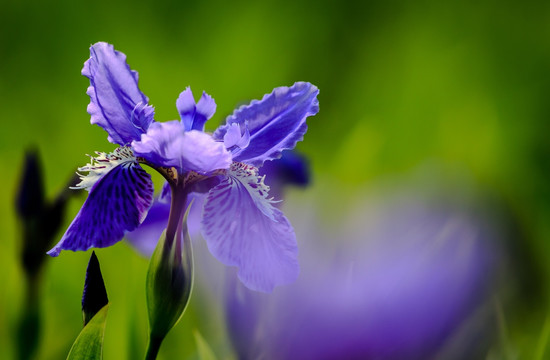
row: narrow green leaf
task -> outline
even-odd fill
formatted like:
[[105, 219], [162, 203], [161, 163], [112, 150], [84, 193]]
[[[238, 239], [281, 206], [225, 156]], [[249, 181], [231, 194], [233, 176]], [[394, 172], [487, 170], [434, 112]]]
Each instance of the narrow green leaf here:
[[95, 315], [87, 324], [80, 333], [76, 340], [75, 340], [67, 358], [69, 360], [91, 360], [102, 359], [102, 354], [104, 335], [107, 313], [109, 305], [107, 304], [98, 312]]
[[199, 358], [201, 360], [215, 360], [217, 359], [213, 351], [207, 342], [202, 336], [199, 331], [195, 329], [193, 332], [195, 340], [197, 347]]

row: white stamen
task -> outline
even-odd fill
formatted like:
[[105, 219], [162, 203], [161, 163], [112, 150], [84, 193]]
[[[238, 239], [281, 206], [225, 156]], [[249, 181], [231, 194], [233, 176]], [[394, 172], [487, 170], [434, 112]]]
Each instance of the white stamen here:
[[[91, 159], [90, 163], [84, 166], [79, 168], [77, 173], [82, 181], [75, 186], [69, 188], [74, 189], [85, 189], [90, 192], [91, 187], [108, 172], [117, 166], [126, 164], [137, 163], [137, 160], [133, 153], [132, 149], [127, 146], [116, 148], [112, 153], [96, 152], [97, 156], [95, 157], [88, 155]], [[88, 174], [83, 174], [80, 172], [88, 172]]]

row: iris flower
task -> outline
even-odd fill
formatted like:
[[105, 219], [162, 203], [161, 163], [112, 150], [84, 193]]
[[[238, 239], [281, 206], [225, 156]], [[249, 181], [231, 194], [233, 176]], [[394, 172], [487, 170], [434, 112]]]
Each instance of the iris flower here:
[[[259, 170], [260, 175], [265, 176], [265, 182], [270, 188], [269, 192], [274, 197], [278, 199], [283, 199], [283, 188], [290, 185], [304, 187], [308, 185], [310, 180], [309, 167], [306, 158], [295, 151], [285, 151], [279, 159], [266, 162]], [[148, 257], [152, 255], [157, 244], [158, 240], [165, 229], [170, 210], [170, 191], [169, 187], [164, 187], [162, 192], [154, 201], [145, 219], [137, 229], [131, 232], [127, 233], [125, 239], [140, 253]], [[193, 201], [187, 219], [188, 224], [187, 228], [191, 239], [198, 240], [200, 237], [200, 223], [205, 194], [193, 193], [190, 197]], [[283, 202], [275, 202], [274, 206], [280, 206]]]
[[298, 82], [290, 87], [277, 87], [271, 93], [240, 107], [227, 117], [226, 122], [211, 134], [204, 131], [204, 125], [215, 113], [216, 105], [212, 97], [204, 92], [197, 103], [189, 87], [179, 95], [176, 104], [181, 120], [158, 122], [154, 121], [154, 109], [138, 86], [138, 74], [127, 65], [125, 55], [115, 50], [111, 44], [100, 42], [90, 46], [90, 59], [85, 62], [82, 72], [90, 81], [88, 112], [91, 116], [91, 123], [101, 126], [108, 134], [108, 141], [120, 146], [111, 153], [97, 152], [90, 163], [78, 170], [86, 173], [76, 188], [89, 190], [88, 198], [60, 241], [48, 254], [56, 257], [61, 250], [84, 251], [93, 247], [108, 247], [120, 241], [126, 233], [137, 229], [145, 218], [153, 202], [154, 189], [150, 176], [140, 165], [145, 164], [161, 173], [167, 181], [171, 196], [171, 205], [166, 231], [166, 241], [174, 241], [176, 233], [180, 230], [184, 212], [193, 193], [206, 194], [201, 219], [201, 232], [213, 256], [226, 265], [239, 267], [239, 279], [250, 289], [269, 293], [275, 286], [295, 281], [299, 271], [295, 233], [290, 223], [281, 211], [274, 206], [275, 200], [268, 194], [269, 188], [257, 171], [264, 162], [280, 158], [282, 151], [294, 148], [297, 142], [302, 140], [307, 129], [306, 118], [318, 112], [317, 88], [310, 83]]
[[467, 200], [432, 200], [418, 196], [422, 191], [415, 188], [411, 194], [393, 186], [389, 192], [383, 191], [377, 202], [371, 195], [364, 201], [356, 197], [357, 205], [349, 208], [337, 226], [332, 226], [329, 232], [318, 225], [323, 222], [314, 211], [311, 220], [300, 221], [303, 246], [313, 245], [302, 258], [303, 273], [295, 283], [285, 287], [274, 296], [268, 296], [246, 289], [229, 275], [225, 294], [225, 313], [229, 336], [239, 359], [424, 359], [464, 359], [481, 358], [479, 343], [486, 333], [485, 315], [480, 311], [491, 297], [490, 292], [495, 272], [498, 233], [486, 216], [474, 215], [470, 207], [461, 206]]

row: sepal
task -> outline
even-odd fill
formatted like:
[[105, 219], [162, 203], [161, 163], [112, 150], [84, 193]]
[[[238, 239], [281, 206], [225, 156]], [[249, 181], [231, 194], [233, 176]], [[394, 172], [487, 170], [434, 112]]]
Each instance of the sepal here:
[[265, 185], [263, 177], [258, 176], [258, 170], [253, 166], [240, 163], [234, 163], [227, 175], [218, 185], [210, 190], [204, 204], [201, 231], [213, 256], [226, 265], [239, 267], [238, 278], [250, 289], [262, 292], [272, 292], [275, 286], [291, 283], [296, 280], [299, 272], [296, 238], [293, 228], [282, 212], [273, 206], [274, 200], [268, 196], [269, 187]]
[[100, 159], [97, 163], [93, 162], [80, 170], [89, 171], [88, 175], [81, 177], [81, 183], [76, 187], [88, 189], [90, 194], [81, 209], [61, 239], [54, 248], [47, 252], [49, 256], [58, 256], [62, 250], [83, 251], [93, 247], [105, 247], [110, 246], [121, 240], [126, 232], [134, 230], [143, 222], [153, 201], [153, 184], [150, 176], [139, 164], [134, 158], [120, 157], [116, 151], [131, 151], [125, 146], [108, 155], [103, 153], [95, 160]]
[[[131, 148], [126, 146], [115, 149], [112, 153], [97, 152], [95, 157], [88, 155], [90, 158], [90, 163], [78, 168], [78, 175], [80, 179], [80, 182], [74, 186], [70, 187], [72, 189], [84, 189], [88, 191], [106, 174], [114, 168], [125, 163], [132, 163], [137, 164], [137, 160]], [[83, 174], [83, 172], [87, 172], [87, 174]]]

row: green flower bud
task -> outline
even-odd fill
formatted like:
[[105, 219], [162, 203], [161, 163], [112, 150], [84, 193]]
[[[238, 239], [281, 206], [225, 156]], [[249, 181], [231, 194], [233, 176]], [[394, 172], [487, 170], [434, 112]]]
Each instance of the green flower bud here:
[[175, 233], [173, 239], [167, 239], [165, 230], [161, 236], [150, 261], [146, 284], [146, 291], [150, 330], [150, 340], [147, 358], [155, 358], [161, 343], [164, 338], [171, 329], [180, 319], [189, 301], [192, 289], [193, 279], [193, 260], [191, 242], [187, 228], [187, 218], [189, 206], [184, 217], [183, 222]]

